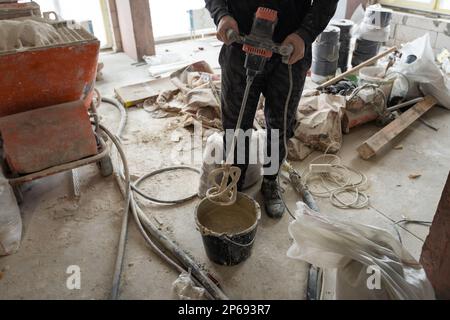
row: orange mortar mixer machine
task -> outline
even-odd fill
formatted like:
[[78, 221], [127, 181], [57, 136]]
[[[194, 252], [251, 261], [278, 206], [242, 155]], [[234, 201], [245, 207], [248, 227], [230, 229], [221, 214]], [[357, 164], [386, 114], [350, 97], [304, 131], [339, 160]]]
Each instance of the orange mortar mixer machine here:
[[34, 16], [25, 18], [50, 24], [60, 36], [58, 41], [43, 45], [0, 52], [0, 163], [4, 172], [15, 192], [19, 202], [21, 201], [20, 187], [23, 183], [93, 163], [98, 163], [103, 176], [112, 175], [113, 170], [108, 145], [99, 133], [99, 127], [95, 104], [100, 103], [99, 98], [94, 100], [94, 90], [100, 44], [95, 37], [73, 22], [49, 20]]

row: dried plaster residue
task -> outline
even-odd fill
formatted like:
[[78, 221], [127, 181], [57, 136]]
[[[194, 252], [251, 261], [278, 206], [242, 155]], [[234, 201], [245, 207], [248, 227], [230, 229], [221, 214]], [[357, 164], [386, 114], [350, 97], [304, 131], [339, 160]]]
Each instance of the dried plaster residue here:
[[19, 50], [28, 48], [39, 47], [57, 44], [63, 42], [63, 40], [55, 28], [49, 24], [41, 22], [30, 20], [16, 21], [18, 20], [0, 20], [0, 52], [3, 51]]

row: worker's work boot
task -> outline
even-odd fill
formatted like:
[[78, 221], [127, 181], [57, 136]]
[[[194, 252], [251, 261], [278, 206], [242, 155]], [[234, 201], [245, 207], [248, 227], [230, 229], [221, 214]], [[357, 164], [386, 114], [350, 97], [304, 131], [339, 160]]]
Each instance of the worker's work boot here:
[[280, 192], [280, 188], [276, 180], [264, 179], [261, 190], [264, 200], [265, 209], [267, 214], [270, 218], [277, 219], [281, 219], [285, 211], [285, 206], [281, 198]]

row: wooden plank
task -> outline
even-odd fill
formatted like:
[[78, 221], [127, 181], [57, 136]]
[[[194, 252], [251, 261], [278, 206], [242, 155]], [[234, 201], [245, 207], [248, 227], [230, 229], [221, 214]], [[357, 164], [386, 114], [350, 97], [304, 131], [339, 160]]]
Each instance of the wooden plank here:
[[153, 31], [149, 4], [149, 0], [115, 0], [116, 4], [117, 14], [123, 48], [124, 52], [132, 58], [138, 61], [143, 61], [143, 56], [146, 55], [150, 56], [155, 54], [155, 43], [153, 35]]
[[438, 102], [433, 96], [428, 96], [423, 100], [404, 113], [398, 118], [373, 136], [358, 148], [358, 152], [361, 157], [366, 160], [370, 159], [386, 145], [434, 106], [438, 104]]
[[110, 18], [112, 26], [112, 30], [114, 41], [113, 48], [115, 52], [122, 52], [123, 50], [122, 40], [121, 36], [120, 29], [118, 14], [117, 8], [115, 0], [108, 0], [108, 6], [110, 14]]
[[120, 102], [127, 108], [132, 107], [140, 103], [143, 103], [145, 100], [158, 97], [163, 91], [176, 90], [178, 89], [172, 82], [169, 77], [165, 77], [167, 78], [163, 78], [150, 81], [127, 86], [115, 89], [115, 93]]
[[138, 61], [143, 61], [143, 56], [152, 56], [156, 54], [155, 42], [154, 38], [152, 22], [150, 9], [150, 5], [149, 0], [130, 0], [131, 7], [131, 11], [133, 18], [134, 33], [136, 41], [136, 48], [138, 56]]

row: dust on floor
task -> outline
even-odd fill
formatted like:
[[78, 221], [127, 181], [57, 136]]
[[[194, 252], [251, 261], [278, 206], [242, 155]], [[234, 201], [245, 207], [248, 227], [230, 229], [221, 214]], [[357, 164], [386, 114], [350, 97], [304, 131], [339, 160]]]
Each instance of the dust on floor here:
[[[80, 169], [82, 197], [77, 200], [72, 197], [70, 175], [66, 173], [28, 184], [22, 209], [25, 228], [22, 248], [18, 254], [0, 259], [0, 299], [105, 299], [109, 297], [114, 263], [119, 234], [122, 205], [121, 196], [112, 178], [101, 178], [95, 165]], [[450, 156], [449, 125], [450, 113], [437, 107], [425, 116], [441, 129], [437, 133], [417, 122], [394, 141], [394, 145], [403, 145], [402, 149], [386, 151], [370, 161], [363, 161], [357, 156], [356, 147], [379, 129], [371, 125], [355, 129], [350, 135], [344, 137], [344, 145], [341, 155], [346, 163], [367, 174], [371, 183], [369, 191], [371, 206], [367, 209], [350, 211], [335, 209], [326, 198], [317, 200], [321, 211], [339, 216], [347, 220], [365, 223], [385, 228], [393, 232], [393, 222], [401, 220], [403, 215], [416, 219], [430, 221], [433, 217], [449, 170]], [[281, 221], [270, 220], [263, 214], [252, 257], [245, 263], [232, 268], [213, 265], [205, 255], [200, 233], [196, 230], [194, 211], [198, 199], [183, 205], [163, 207], [144, 202], [146, 212], [156, 218], [162, 230], [169, 235], [200, 264], [216, 276], [229, 296], [236, 299], [304, 299], [307, 269], [303, 262], [288, 260], [286, 253], [291, 243], [287, 230], [290, 219], [287, 214]], [[177, 128], [176, 119], [154, 119], [142, 109], [131, 109], [124, 141], [134, 179], [150, 171], [171, 165], [175, 155], [187, 162], [192, 148], [170, 137]], [[129, 234], [120, 295], [121, 299], [174, 299], [171, 286], [179, 275], [168, 267], [147, 247], [132, 222]], [[105, 82], [98, 85], [103, 94], [111, 96], [113, 87], [148, 80], [145, 68], [131, 66], [132, 61], [122, 54], [103, 55]], [[190, 194], [195, 187], [195, 174], [176, 172], [167, 181], [164, 177], [146, 182], [143, 187], [154, 195], [170, 198], [182, 197]], [[423, 241], [428, 233], [427, 227], [406, 224], [400, 231], [404, 245], [417, 258], [420, 254]], [[78, 265], [81, 270], [81, 290], [68, 290], [66, 284], [68, 267]], [[103, 123], [114, 130], [118, 124], [119, 114], [111, 107], [105, 105], [100, 108]], [[200, 51], [201, 59], [217, 66], [217, 48]], [[293, 209], [298, 198], [291, 189], [284, 186], [289, 207]], [[302, 168], [313, 155], [304, 162], [295, 164], [297, 168]], [[411, 173], [422, 175], [417, 179], [408, 179]], [[198, 42], [191, 42], [191, 48], [199, 47]], [[261, 197], [254, 189], [253, 193], [260, 202]], [[168, 46], [158, 48], [164, 51]], [[184, 44], [175, 44], [176, 48]]]

